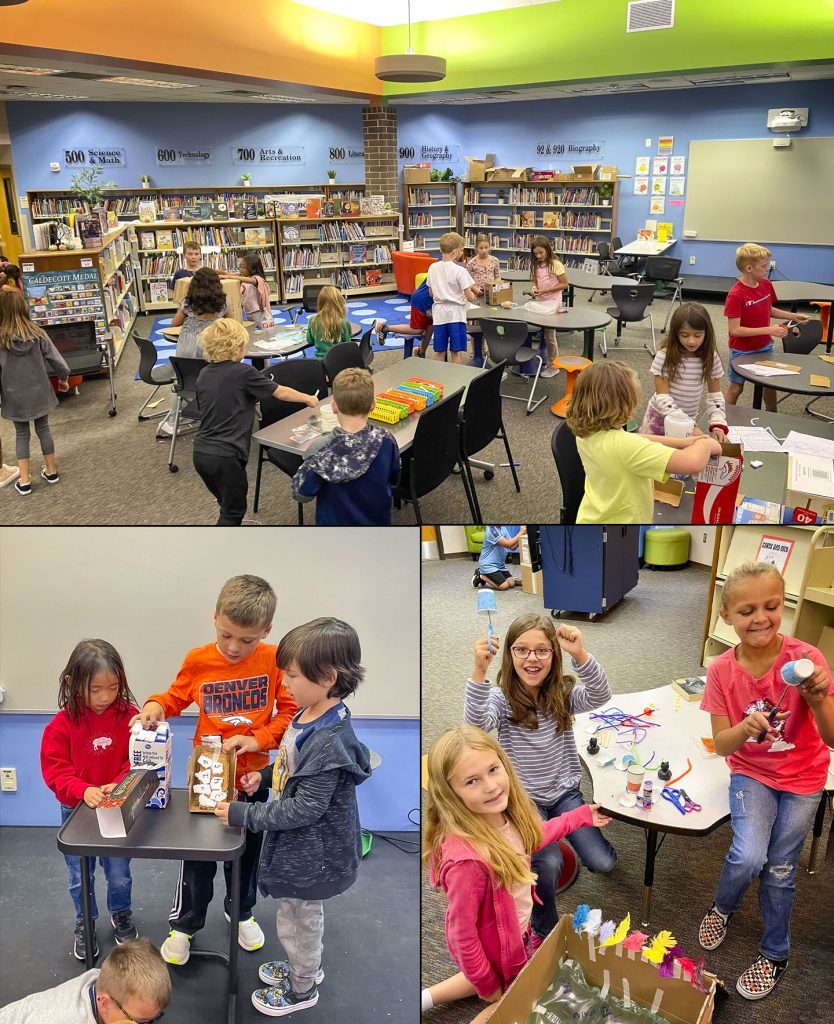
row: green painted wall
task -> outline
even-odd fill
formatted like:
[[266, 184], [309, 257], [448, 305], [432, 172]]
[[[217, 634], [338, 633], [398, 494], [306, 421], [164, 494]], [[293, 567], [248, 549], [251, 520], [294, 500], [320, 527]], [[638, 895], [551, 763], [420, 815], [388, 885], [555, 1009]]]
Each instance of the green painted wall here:
[[[386, 96], [477, 88], [496, 88], [527, 84], [660, 75], [686, 71], [724, 69], [756, 65], [834, 60], [834, 0], [702, 0], [677, 0], [674, 29], [626, 34], [627, 0], [563, 0], [553, 3], [412, 25], [413, 50], [446, 57], [448, 73], [444, 82], [423, 86], [385, 83]], [[382, 30], [382, 53], [403, 53], [407, 45], [407, 27], [398, 26]]]

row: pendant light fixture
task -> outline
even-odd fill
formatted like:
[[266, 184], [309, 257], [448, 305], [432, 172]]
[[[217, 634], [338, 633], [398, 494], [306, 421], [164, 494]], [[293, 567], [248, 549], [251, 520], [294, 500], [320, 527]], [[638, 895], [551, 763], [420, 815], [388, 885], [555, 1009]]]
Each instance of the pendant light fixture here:
[[385, 81], [413, 83], [442, 81], [446, 76], [446, 62], [445, 58], [421, 54], [415, 54], [411, 45], [411, 4], [408, 0], [408, 47], [405, 54], [387, 55], [375, 58], [375, 74], [378, 79]]

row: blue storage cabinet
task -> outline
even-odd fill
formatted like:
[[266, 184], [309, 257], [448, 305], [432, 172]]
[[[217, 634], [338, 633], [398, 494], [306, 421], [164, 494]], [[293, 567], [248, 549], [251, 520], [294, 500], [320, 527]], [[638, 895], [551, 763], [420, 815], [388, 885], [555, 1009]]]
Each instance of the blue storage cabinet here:
[[640, 534], [638, 526], [541, 526], [540, 539], [544, 604], [556, 618], [562, 611], [585, 612], [592, 618], [609, 610], [636, 586], [638, 579]]

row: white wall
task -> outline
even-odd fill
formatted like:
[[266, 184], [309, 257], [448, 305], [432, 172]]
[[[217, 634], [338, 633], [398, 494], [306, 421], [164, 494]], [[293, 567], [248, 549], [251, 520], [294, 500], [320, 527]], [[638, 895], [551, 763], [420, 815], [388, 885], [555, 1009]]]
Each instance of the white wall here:
[[440, 532], [444, 553], [448, 555], [467, 551], [465, 528], [461, 526], [440, 526]]
[[685, 528], [691, 535], [689, 560], [710, 567], [712, 564], [714, 547], [717, 540], [717, 528], [713, 526], [686, 526]]

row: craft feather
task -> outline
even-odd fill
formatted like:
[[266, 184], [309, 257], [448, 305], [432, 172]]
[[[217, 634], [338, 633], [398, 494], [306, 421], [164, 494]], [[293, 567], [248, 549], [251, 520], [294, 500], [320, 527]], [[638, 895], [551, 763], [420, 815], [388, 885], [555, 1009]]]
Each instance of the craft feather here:
[[578, 936], [581, 935], [582, 927], [587, 919], [590, 909], [587, 904], [580, 904], [573, 917], [573, 926]]
[[594, 909], [589, 912], [586, 922], [583, 927], [583, 931], [590, 936], [595, 936], [599, 932], [602, 922], [602, 913], [601, 909]]
[[674, 970], [675, 960], [683, 951], [677, 944], [667, 951], [660, 965], [658, 972], [660, 977], [674, 977]]
[[667, 929], [656, 934], [651, 940], [648, 946], [643, 949], [643, 954], [647, 960], [653, 963], [660, 964], [667, 950], [676, 945], [676, 940]]
[[596, 948], [601, 948], [609, 944], [610, 937], [614, 934], [615, 926], [613, 920], [609, 920], [601, 925], [599, 933], [600, 945]]
[[[625, 939], [630, 927], [630, 913], [619, 924], [613, 934], [605, 937], [601, 944], [603, 946], [615, 945], [621, 942]], [[599, 937], [603, 940], [602, 931]]]
[[635, 930], [624, 940], [623, 945], [625, 949], [636, 952], [641, 950], [649, 937], [646, 933], [643, 933], [639, 930]]

